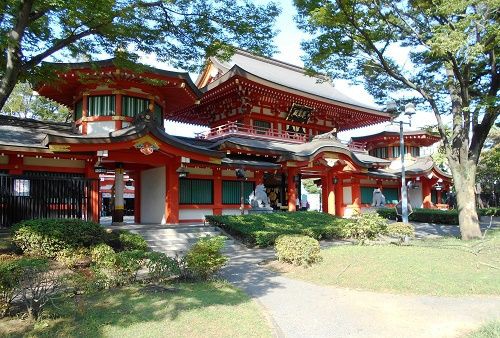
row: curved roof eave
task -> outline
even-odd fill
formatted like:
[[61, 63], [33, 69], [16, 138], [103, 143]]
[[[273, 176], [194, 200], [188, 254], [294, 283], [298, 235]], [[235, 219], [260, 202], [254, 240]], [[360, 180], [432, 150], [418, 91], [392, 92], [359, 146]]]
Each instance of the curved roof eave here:
[[[145, 68], [147, 72], [163, 76], [183, 79], [188, 85], [195, 95], [200, 98], [202, 94], [201, 90], [195, 85], [190, 76], [188, 72], [184, 72], [170, 71], [156, 68], [141, 64], [139, 65]], [[49, 65], [62, 68], [66, 67], [70, 69], [91, 69], [96, 66], [105, 67], [111, 67], [111, 66], [119, 68], [114, 62], [116, 58], [109, 58], [111, 59], [93, 61], [89, 62], [67, 63], [43, 62], [41, 63], [45, 65]]]
[[299, 90], [301, 89], [294, 88], [275, 82], [269, 80], [254, 74], [235, 64], [234, 66], [219, 78], [201, 89], [207, 91], [212, 89], [226, 81], [234, 75], [239, 75], [253, 81], [259, 80], [272, 86], [276, 86], [285, 91], [292, 92], [296, 92], [296, 94], [304, 96], [329, 103], [348, 108], [354, 107], [362, 112], [380, 116], [390, 118], [390, 114], [371, 108], [337, 100], [319, 95], [309, 92]]
[[135, 140], [150, 133], [157, 137], [160, 141], [186, 151], [190, 151], [194, 152], [219, 158], [225, 156], [222, 152], [198, 146], [192, 145], [166, 133], [157, 126], [148, 126], [145, 122], [116, 131], [110, 132], [108, 137], [101, 136], [95, 137], [79, 135], [71, 136], [63, 136], [55, 134], [47, 134], [42, 143], [45, 147], [52, 143], [67, 144], [108, 144], [116, 142], [123, 142]]

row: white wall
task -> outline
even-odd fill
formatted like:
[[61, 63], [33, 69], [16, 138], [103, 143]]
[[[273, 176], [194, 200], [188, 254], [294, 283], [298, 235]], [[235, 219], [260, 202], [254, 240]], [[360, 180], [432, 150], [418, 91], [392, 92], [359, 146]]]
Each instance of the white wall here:
[[99, 136], [104, 136], [115, 130], [115, 121], [100, 121], [90, 122], [91, 121], [87, 122], [87, 133], [88, 135]]
[[205, 218], [205, 215], [213, 215], [213, 210], [211, 209], [182, 209], [180, 210], [179, 211], [179, 220], [201, 220]]
[[165, 214], [166, 184], [166, 174], [165, 167], [159, 167], [154, 169], [144, 170], [141, 173], [141, 194], [140, 192], [141, 199], [140, 203], [141, 209], [141, 223], [151, 223], [162, 224], [166, 223]]
[[346, 187], [343, 187], [343, 204], [350, 205], [348, 204], [352, 204], [352, 187], [350, 186]]
[[[239, 209], [223, 209], [222, 211], [222, 215], [241, 215], [241, 210]], [[245, 210], [244, 213], [247, 214], [248, 212], [248, 210]]]

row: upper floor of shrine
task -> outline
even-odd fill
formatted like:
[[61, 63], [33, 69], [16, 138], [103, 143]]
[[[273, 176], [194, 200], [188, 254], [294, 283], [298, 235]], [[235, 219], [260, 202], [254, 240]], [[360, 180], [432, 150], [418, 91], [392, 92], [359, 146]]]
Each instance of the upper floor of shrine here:
[[232, 135], [262, 139], [271, 139], [289, 143], [303, 143], [320, 134], [340, 131], [366, 126], [390, 120], [389, 114], [351, 98], [356, 93], [342, 93], [323, 77], [309, 76], [304, 69], [276, 60], [258, 56], [238, 49], [228, 62], [211, 57], [195, 84], [187, 73], [166, 71], [136, 64], [128, 67], [120, 66], [113, 59], [88, 63], [53, 64], [57, 77], [57, 81], [47, 81], [36, 88], [40, 94], [65, 105], [73, 109], [73, 119], [77, 132], [84, 134], [106, 134], [112, 131], [128, 127], [140, 113], [146, 110], [153, 112], [156, 123], [163, 124], [164, 119], [208, 127], [209, 131], [199, 134], [197, 138], [216, 139]]

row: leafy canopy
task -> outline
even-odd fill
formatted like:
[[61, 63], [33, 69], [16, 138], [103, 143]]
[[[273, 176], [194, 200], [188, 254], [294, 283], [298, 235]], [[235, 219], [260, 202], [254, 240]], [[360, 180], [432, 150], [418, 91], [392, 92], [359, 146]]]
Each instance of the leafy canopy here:
[[0, 58], [0, 109], [18, 80], [42, 78], [51, 73], [39, 64], [50, 57], [54, 60], [73, 58], [84, 60], [116, 54], [122, 59], [134, 61], [141, 54], [151, 54], [175, 67], [191, 71], [199, 69], [207, 57], [219, 54], [228, 57], [234, 45], [264, 55], [271, 55], [275, 49], [270, 43], [276, 32], [273, 25], [280, 10], [274, 3], [257, 5], [245, 0], [63, 0], [5, 0], [0, 3], [0, 47], [3, 52]]
[[[439, 128], [450, 155], [454, 155], [452, 148], [458, 149], [464, 144], [470, 145], [472, 159], [477, 162], [479, 151], [490, 128], [498, 116], [498, 90], [500, 83], [498, 56], [500, 52], [500, 0], [414, 0], [408, 1], [374, 0], [294, 0], [299, 13], [297, 20], [300, 27], [311, 35], [311, 39], [302, 43], [307, 55], [305, 59], [306, 66], [313, 71], [326, 73], [332, 77], [340, 77], [358, 81], [364, 78], [367, 89], [382, 105], [393, 96], [421, 103], [433, 110], [438, 120]], [[446, 112], [454, 115], [451, 139], [446, 138], [441, 117]], [[404, 50], [409, 52], [408, 59], [404, 60]], [[469, 141], [469, 132], [475, 133]]]

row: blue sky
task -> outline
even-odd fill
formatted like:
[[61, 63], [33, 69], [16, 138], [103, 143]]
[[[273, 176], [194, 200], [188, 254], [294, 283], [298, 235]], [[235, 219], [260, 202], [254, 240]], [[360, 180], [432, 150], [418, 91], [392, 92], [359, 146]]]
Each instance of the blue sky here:
[[[277, 1], [282, 9], [282, 13], [277, 19], [276, 25], [280, 32], [273, 41], [278, 49], [278, 53], [273, 57], [277, 59], [294, 65], [303, 66], [301, 58], [304, 54], [301, 48], [300, 44], [302, 40], [307, 39], [307, 35], [297, 28], [293, 18], [296, 14], [296, 11], [291, 0], [282, 0]], [[352, 86], [345, 80], [336, 78], [333, 82], [336, 88], [345, 94], [367, 104], [375, 105], [373, 98], [364, 90], [363, 86]], [[346, 140], [353, 136], [367, 135], [379, 132], [386, 129], [395, 130], [399, 130], [397, 126], [390, 126], [386, 123], [374, 126], [347, 131], [339, 133], [340, 138]], [[167, 132], [176, 135], [189, 136], [193, 136], [195, 132], [206, 130], [206, 128], [181, 124], [173, 122], [167, 122], [165, 126]], [[435, 123], [435, 117], [431, 112], [419, 112], [413, 122], [413, 127], [421, 127]], [[409, 66], [408, 59], [408, 51], [401, 48], [394, 48], [393, 53], [398, 62]], [[165, 64], [158, 63], [153, 56], [144, 56], [140, 61], [160, 68], [172, 68]], [[268, 0], [254, 0], [258, 3], [266, 3]], [[196, 80], [196, 75], [192, 73], [191, 77]]]

